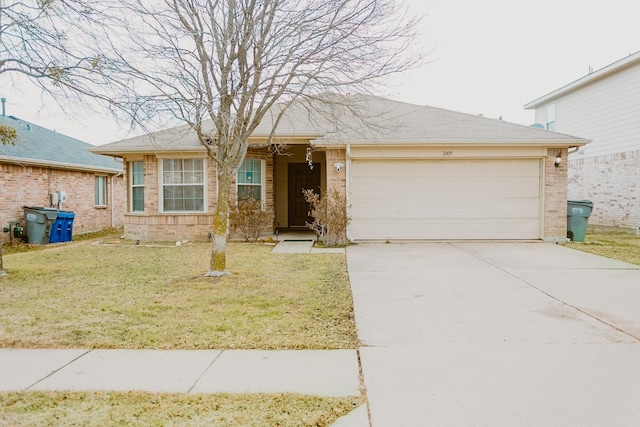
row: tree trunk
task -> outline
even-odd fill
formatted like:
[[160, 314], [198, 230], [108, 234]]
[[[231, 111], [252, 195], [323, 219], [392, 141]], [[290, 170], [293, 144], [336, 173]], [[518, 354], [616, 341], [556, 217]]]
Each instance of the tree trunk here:
[[218, 184], [217, 201], [214, 219], [212, 245], [212, 249], [209, 270], [204, 276], [211, 277], [219, 277], [228, 274], [230, 274], [226, 267], [226, 249], [229, 231], [230, 195], [232, 183], [232, 171], [227, 167], [217, 167], [218, 172], [217, 174]]

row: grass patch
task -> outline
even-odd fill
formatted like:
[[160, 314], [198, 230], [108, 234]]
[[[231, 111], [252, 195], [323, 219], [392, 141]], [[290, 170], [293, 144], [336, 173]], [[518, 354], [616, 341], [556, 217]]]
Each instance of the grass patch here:
[[52, 426], [57, 425], [80, 426], [185, 426], [282, 426], [327, 426], [363, 403], [363, 397], [327, 398], [287, 394], [267, 395], [244, 395], [156, 394], [136, 392], [120, 393], [34, 392], [0, 393], [0, 426]]
[[627, 262], [638, 265], [640, 265], [640, 237], [636, 236], [635, 230], [604, 226], [590, 225], [589, 224], [585, 238], [585, 242], [570, 242], [567, 246], [578, 250]]
[[5, 255], [4, 266], [9, 275], [0, 279], [0, 346], [11, 348], [113, 348], [136, 349], [350, 349], [358, 346], [345, 254], [271, 254], [272, 246], [260, 244], [228, 244], [228, 267], [235, 274], [217, 279], [200, 277], [208, 268], [210, 245], [205, 243], [190, 243], [180, 246], [155, 244], [147, 245], [111, 239], [99, 244], [95, 241], [49, 246], [42, 250]]

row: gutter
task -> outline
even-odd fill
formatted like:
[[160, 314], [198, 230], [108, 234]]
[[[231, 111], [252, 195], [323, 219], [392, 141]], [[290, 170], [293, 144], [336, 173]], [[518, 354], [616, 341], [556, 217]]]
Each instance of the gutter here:
[[53, 161], [17, 157], [0, 155], [0, 162], [7, 162], [7, 163], [46, 167], [87, 172], [96, 172], [110, 174], [117, 174], [122, 173], [122, 169], [97, 166], [85, 165]]
[[447, 146], [470, 147], [496, 147], [507, 146], [530, 147], [550, 147], [554, 148], [573, 147], [583, 146], [591, 142], [591, 140], [580, 138], [568, 138], [560, 139], [502, 140], [481, 139], [473, 140], [435, 140], [423, 141], [409, 140], [387, 141], [354, 140], [347, 143], [316, 140], [312, 142], [312, 147], [325, 148], [345, 148], [349, 146], [360, 147], [438, 147]]
[[596, 81], [607, 77], [625, 68], [633, 65], [640, 60], [640, 52], [636, 52], [628, 56], [606, 66], [598, 70], [592, 72], [578, 79], [532, 101], [524, 105], [524, 109], [534, 109], [541, 105], [545, 104]]

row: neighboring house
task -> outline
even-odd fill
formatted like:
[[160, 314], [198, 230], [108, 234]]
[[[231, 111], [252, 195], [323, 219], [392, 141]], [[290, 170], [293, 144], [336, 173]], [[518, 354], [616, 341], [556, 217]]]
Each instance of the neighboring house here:
[[535, 109], [535, 122], [550, 130], [584, 137], [593, 140], [590, 144], [570, 154], [568, 186], [569, 198], [574, 200], [589, 199], [595, 204], [589, 222], [596, 224], [627, 227], [640, 227], [640, 53], [639, 51], [524, 105], [528, 109]]
[[[276, 132], [276, 141], [287, 146], [276, 153], [263, 146], [271, 130], [271, 116], [266, 117], [250, 139], [252, 145], [237, 175], [236, 193], [257, 195], [265, 207], [274, 211], [274, 229], [293, 229], [305, 226], [308, 210], [302, 194], [303, 188], [336, 189], [346, 195], [351, 223], [347, 232], [350, 240], [525, 239], [566, 240], [566, 162], [554, 167], [557, 155], [566, 160], [568, 149], [585, 145], [586, 140], [492, 119], [425, 106], [412, 105], [379, 98], [351, 96], [355, 110], [362, 114], [357, 118], [337, 109], [334, 120], [310, 120], [308, 108], [295, 104], [288, 109]], [[207, 157], [194, 132], [183, 126], [93, 148], [92, 152], [124, 158], [127, 183], [127, 212], [125, 216], [125, 237], [140, 240], [195, 239], [206, 240], [212, 227], [216, 193], [215, 165]]]
[[[59, 207], [63, 210], [74, 212], [73, 235], [99, 230], [113, 226], [122, 226], [124, 222], [124, 184], [122, 162], [92, 153], [87, 149], [93, 146], [81, 141], [41, 127], [12, 116], [4, 116], [0, 117], [0, 124], [15, 128], [18, 136], [14, 145], [0, 145], [0, 226], [8, 227], [10, 221], [20, 221], [25, 226], [23, 206], [34, 207]], [[55, 199], [59, 191], [66, 192], [67, 201], [58, 206]], [[0, 237], [4, 241], [8, 240], [8, 233], [3, 233]]]

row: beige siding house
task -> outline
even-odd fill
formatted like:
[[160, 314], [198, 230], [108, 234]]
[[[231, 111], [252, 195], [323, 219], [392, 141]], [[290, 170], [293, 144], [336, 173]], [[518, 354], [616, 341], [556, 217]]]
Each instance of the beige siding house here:
[[[286, 148], [276, 152], [262, 147], [271, 131], [270, 117], [264, 120], [251, 138], [252, 147], [237, 174], [236, 189], [237, 193], [258, 195], [264, 206], [274, 211], [274, 229], [295, 229], [306, 225], [308, 209], [301, 194], [303, 188], [327, 189], [335, 188], [346, 195], [349, 215], [352, 219], [347, 236], [353, 241], [382, 240], [472, 240], [479, 239], [564, 241], [566, 237], [566, 162], [555, 165], [556, 158], [566, 159], [568, 150], [585, 145], [587, 140], [496, 120], [425, 106], [412, 105], [380, 98], [354, 96], [349, 100], [356, 115], [340, 109], [322, 114], [322, 119], [311, 119], [309, 107], [294, 105], [288, 109], [277, 130], [275, 140]], [[147, 240], [186, 239], [206, 239], [211, 230], [216, 194], [215, 166], [208, 160], [193, 131], [186, 127], [179, 127], [94, 148], [92, 152], [124, 158], [126, 172], [128, 201], [125, 228], [126, 237]]]
[[[16, 129], [18, 137], [14, 145], [0, 145], [0, 218], [1, 227], [8, 227], [9, 222], [19, 222], [25, 227], [23, 206], [34, 207], [51, 207], [74, 212], [73, 235], [104, 229], [108, 227], [123, 225], [125, 208], [124, 201], [125, 190], [124, 186], [122, 162], [94, 154], [87, 150], [93, 146], [84, 142], [41, 127], [15, 117], [2, 115], [0, 119], [0, 124]], [[55, 203], [59, 191], [67, 194], [67, 200], [62, 204]], [[8, 233], [3, 233], [0, 237], [3, 241], [9, 240]]]
[[589, 223], [628, 227], [640, 227], [640, 119], [640, 51], [607, 66], [543, 96], [525, 105], [526, 109], [535, 109], [536, 123], [555, 131], [584, 137], [593, 140], [590, 144], [572, 152], [569, 157], [569, 185], [568, 190], [570, 199], [589, 199], [595, 204]]

